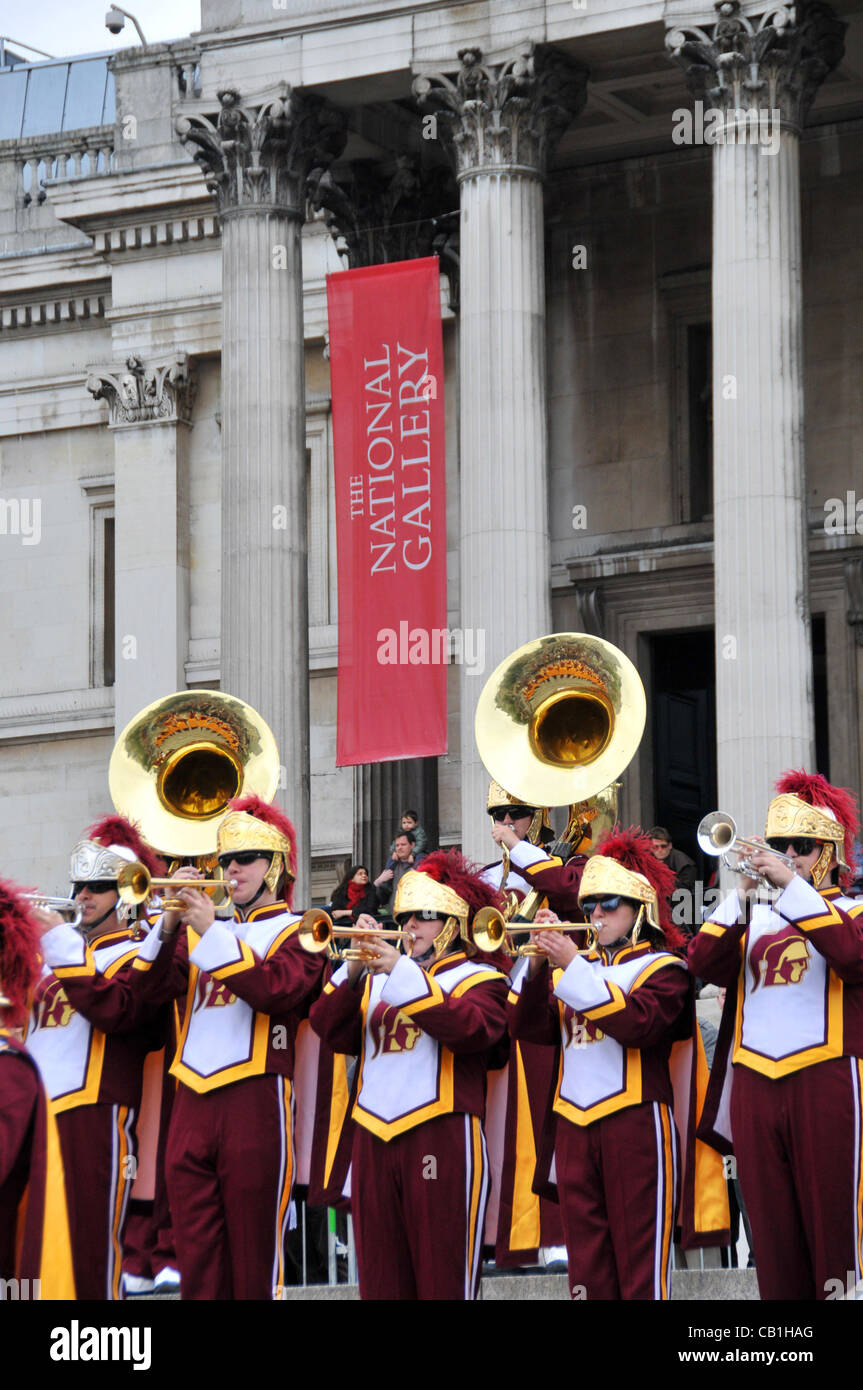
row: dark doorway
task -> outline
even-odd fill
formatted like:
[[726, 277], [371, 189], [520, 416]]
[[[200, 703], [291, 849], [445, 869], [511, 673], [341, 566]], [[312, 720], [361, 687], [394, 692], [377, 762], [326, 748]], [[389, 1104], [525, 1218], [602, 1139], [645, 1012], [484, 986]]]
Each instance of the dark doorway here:
[[712, 628], [653, 636], [650, 640], [652, 663], [652, 720], [655, 822], [667, 828], [675, 847], [690, 855], [702, 869], [705, 865], [697, 846], [696, 833], [700, 819], [716, 806], [715, 665], [714, 632]]

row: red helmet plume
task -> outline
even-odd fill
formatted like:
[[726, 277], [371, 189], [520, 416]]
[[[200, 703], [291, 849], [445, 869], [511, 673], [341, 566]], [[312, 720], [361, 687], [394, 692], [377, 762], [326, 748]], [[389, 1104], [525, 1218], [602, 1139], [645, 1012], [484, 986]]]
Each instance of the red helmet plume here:
[[153, 877], [163, 877], [166, 872], [166, 864], [144, 840], [136, 826], [120, 814], [105, 814], [85, 832], [85, 836], [106, 848], [121, 846], [131, 851], [139, 861], [143, 863]]
[[[832, 813], [844, 831], [844, 858], [847, 864], [854, 865], [854, 842], [859, 833], [859, 809], [856, 796], [851, 789], [832, 785], [822, 774], [811, 774], [802, 769], [788, 771], [782, 775], [774, 786], [778, 794], [794, 794], [802, 801], [815, 808], [825, 809]], [[840, 883], [849, 883], [853, 877], [853, 872], [843, 871], [840, 875]]]
[[[482, 879], [480, 867], [455, 850], [437, 850], [427, 855], [417, 867], [417, 872], [426, 875], [448, 887], [468, 904], [468, 931], [477, 912], [482, 908], [490, 906], [503, 911], [504, 901], [500, 892]], [[476, 952], [477, 957], [487, 961], [505, 974], [509, 973], [512, 963], [502, 948], [492, 953]]]
[[29, 904], [23, 896], [24, 890], [10, 881], [0, 880], [0, 997], [4, 996], [10, 1002], [2, 1007], [7, 1010], [7, 1023], [14, 1028], [25, 1022], [29, 999], [40, 975], [40, 929]]
[[479, 866], [466, 859], [458, 850], [437, 850], [427, 855], [417, 867], [417, 872], [425, 874], [437, 881], [443, 883], [465, 900], [469, 909], [468, 923], [481, 907], [492, 906], [502, 910], [503, 902], [499, 892], [481, 878]]
[[616, 826], [601, 838], [596, 853], [615, 859], [625, 868], [646, 878], [656, 892], [659, 920], [669, 949], [678, 950], [684, 947], [685, 939], [673, 924], [671, 917], [670, 900], [676, 885], [676, 876], [667, 864], [657, 859], [652, 850], [652, 842], [639, 826], [632, 826], [626, 829]]

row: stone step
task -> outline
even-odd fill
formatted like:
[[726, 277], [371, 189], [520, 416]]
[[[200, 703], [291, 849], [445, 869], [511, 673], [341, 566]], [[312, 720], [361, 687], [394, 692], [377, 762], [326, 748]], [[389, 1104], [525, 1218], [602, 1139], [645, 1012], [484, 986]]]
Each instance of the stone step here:
[[[759, 1299], [755, 1271], [751, 1269], [719, 1270], [675, 1271], [672, 1277], [672, 1301], [754, 1301]], [[567, 1274], [523, 1274], [499, 1275], [483, 1278], [479, 1297], [484, 1300], [513, 1301], [569, 1301]], [[359, 1299], [358, 1285], [330, 1285], [288, 1286], [284, 1295], [285, 1301], [351, 1301]]]

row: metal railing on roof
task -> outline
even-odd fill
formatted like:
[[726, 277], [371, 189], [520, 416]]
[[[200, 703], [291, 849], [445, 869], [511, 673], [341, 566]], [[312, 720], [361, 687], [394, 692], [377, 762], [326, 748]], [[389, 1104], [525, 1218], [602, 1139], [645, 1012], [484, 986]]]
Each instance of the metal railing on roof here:
[[33, 136], [52, 135], [114, 123], [115, 117], [114, 75], [108, 69], [109, 52], [55, 60], [17, 64], [0, 70], [0, 140], [18, 140]]

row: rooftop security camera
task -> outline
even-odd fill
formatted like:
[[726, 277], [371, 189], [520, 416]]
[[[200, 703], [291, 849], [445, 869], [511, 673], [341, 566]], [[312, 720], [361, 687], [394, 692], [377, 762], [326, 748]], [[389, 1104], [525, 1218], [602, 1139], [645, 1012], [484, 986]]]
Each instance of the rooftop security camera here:
[[112, 34], [119, 34], [125, 26], [125, 16], [118, 10], [112, 7], [106, 15], [105, 20], [106, 26]]

